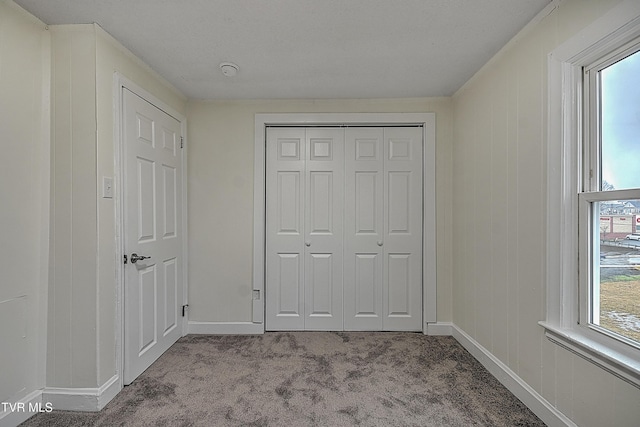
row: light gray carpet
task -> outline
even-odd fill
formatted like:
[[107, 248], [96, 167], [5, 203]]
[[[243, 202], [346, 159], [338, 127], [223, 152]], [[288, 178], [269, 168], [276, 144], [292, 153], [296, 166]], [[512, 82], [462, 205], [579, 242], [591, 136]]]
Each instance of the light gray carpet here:
[[542, 422], [492, 376], [463, 348], [451, 337], [430, 337], [415, 333], [347, 333], [298, 332], [294, 333], [269, 333], [257, 336], [214, 336], [192, 335], [182, 338], [132, 384], [126, 388], [98, 414], [56, 411], [50, 414], [39, 414], [27, 421], [24, 426], [263, 426], [338, 426], [351, 425], [376, 426], [545, 426]]

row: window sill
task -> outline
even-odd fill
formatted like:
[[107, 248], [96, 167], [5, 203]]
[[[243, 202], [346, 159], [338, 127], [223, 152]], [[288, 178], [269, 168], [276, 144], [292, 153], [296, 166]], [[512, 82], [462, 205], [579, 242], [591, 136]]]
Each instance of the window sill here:
[[623, 380], [640, 389], [640, 361], [634, 359], [610, 347], [590, 338], [576, 329], [563, 328], [547, 322], [542, 321], [538, 323], [545, 328], [545, 334], [550, 341], [602, 368]]

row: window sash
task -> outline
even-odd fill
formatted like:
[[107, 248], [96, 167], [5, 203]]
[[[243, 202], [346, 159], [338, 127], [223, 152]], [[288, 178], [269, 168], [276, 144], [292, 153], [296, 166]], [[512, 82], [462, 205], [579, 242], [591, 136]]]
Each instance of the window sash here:
[[584, 67], [583, 94], [583, 133], [584, 137], [582, 149], [582, 174], [579, 186], [583, 191], [601, 191], [602, 179], [602, 166], [601, 162], [602, 148], [601, 143], [602, 137], [601, 130], [602, 108], [601, 91], [601, 71], [622, 60], [640, 51], [640, 39], [636, 38], [592, 63]]
[[594, 296], [594, 287], [595, 279], [599, 280], [600, 261], [599, 250], [599, 221], [596, 221], [598, 214], [595, 210], [596, 203], [601, 202], [623, 200], [633, 200], [640, 199], [640, 189], [632, 189], [630, 190], [622, 190], [583, 192], [578, 195], [579, 205], [579, 271], [583, 274], [579, 274], [579, 310], [578, 323], [580, 328], [600, 334], [634, 348], [637, 352], [640, 348], [640, 344], [634, 341], [610, 332], [606, 328], [593, 324], [592, 319], [594, 302], [598, 296]]

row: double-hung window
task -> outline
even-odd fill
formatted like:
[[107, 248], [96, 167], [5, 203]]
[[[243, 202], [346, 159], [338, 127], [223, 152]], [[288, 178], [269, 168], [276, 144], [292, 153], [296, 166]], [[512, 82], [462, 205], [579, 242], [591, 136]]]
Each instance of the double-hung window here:
[[625, 1], [549, 54], [547, 172], [547, 308], [546, 319], [540, 322], [550, 340], [589, 360], [640, 388], [640, 2]]
[[579, 195], [579, 284], [579, 324], [592, 331], [628, 345], [631, 351], [640, 350], [640, 39], [636, 39], [616, 49], [584, 68], [583, 86], [584, 90], [583, 105], [584, 128], [582, 149], [581, 188]]

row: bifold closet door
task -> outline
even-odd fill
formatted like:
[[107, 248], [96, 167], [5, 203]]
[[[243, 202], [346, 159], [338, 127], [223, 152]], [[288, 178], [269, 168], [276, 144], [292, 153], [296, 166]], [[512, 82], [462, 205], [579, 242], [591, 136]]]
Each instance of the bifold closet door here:
[[383, 330], [383, 253], [384, 235], [383, 212], [383, 186], [384, 168], [383, 156], [384, 134], [383, 128], [347, 128], [345, 138], [345, 263], [344, 267], [345, 277], [344, 299], [345, 315], [344, 324], [345, 330]]
[[287, 330], [304, 329], [304, 201], [306, 148], [305, 143], [305, 129], [293, 128], [276, 129], [268, 128], [267, 132], [266, 159], [266, 283], [265, 291], [266, 305], [266, 328], [270, 330]]
[[344, 131], [338, 128], [269, 128], [267, 132], [266, 163], [266, 330], [343, 330], [342, 284], [343, 272], [343, 240], [344, 166]]
[[305, 213], [305, 330], [343, 330], [343, 233], [344, 189], [344, 130], [340, 128], [308, 128], [306, 132], [306, 146], [308, 155], [306, 162]]
[[384, 221], [383, 330], [390, 331], [422, 331], [422, 243], [423, 185], [422, 159], [423, 155], [422, 128], [385, 128], [384, 135]]
[[344, 324], [346, 330], [421, 330], [422, 318], [422, 128], [350, 128], [346, 130], [345, 145], [345, 266], [344, 291], [345, 317]]

